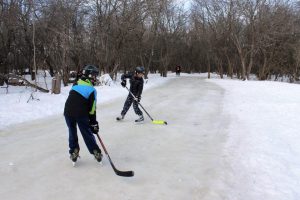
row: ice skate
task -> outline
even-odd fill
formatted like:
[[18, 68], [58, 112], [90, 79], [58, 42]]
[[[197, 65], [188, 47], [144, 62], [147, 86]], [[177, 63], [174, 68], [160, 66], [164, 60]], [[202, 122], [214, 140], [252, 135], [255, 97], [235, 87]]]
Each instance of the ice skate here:
[[144, 122], [144, 118], [143, 115], [139, 115], [139, 118], [134, 121], [137, 123], [143, 123]]
[[101, 163], [102, 159], [103, 156], [102, 156], [101, 152], [97, 151], [99, 150], [95, 150], [93, 151], [95, 159], [100, 163]]
[[79, 154], [79, 150], [78, 149], [74, 149], [73, 153], [70, 154], [70, 158], [72, 161], [73, 166], [75, 167], [75, 165], [77, 161], [78, 158], [80, 158]]
[[116, 120], [119, 121], [123, 120], [124, 119], [124, 115], [121, 115], [117, 117]]

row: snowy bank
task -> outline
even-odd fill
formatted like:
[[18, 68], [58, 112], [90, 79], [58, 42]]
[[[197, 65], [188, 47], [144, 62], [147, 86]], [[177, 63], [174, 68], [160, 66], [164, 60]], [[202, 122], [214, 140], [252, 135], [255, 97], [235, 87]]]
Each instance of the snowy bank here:
[[[63, 114], [64, 105], [69, 93], [71, 87], [71, 83], [69, 86], [61, 88], [61, 94], [56, 94], [36, 92], [32, 93], [34, 89], [20, 86], [9, 86], [9, 92], [7, 95], [5, 87], [0, 89], [0, 130], [11, 125], [47, 117], [49, 116]], [[119, 79], [115, 82], [111, 82], [109, 86], [108, 85], [98, 86], [95, 87], [97, 91], [98, 95], [98, 104], [104, 103], [112, 100], [116, 98], [123, 97], [125, 98], [128, 93], [129, 92], [120, 85], [120, 81]], [[164, 78], [157, 74], [149, 74], [147, 80], [145, 80], [144, 90], [147, 90], [151, 88], [156, 87], [164, 83], [174, 76], [172, 74], [170, 77]], [[51, 86], [51, 77], [48, 77], [47, 81], [48, 87]], [[42, 78], [38, 85], [43, 85], [45, 88]], [[33, 94], [33, 98], [30, 98], [31, 94]]]
[[223, 107], [225, 113], [229, 114], [231, 122], [228, 129], [229, 134], [224, 151], [224, 168], [232, 170], [223, 173], [223, 182], [227, 184], [224, 189], [228, 191], [230, 200], [246, 199], [291, 200], [295, 200], [300, 199], [300, 136], [299, 132], [300, 126], [300, 119], [299, 115], [300, 111], [300, 85], [266, 81], [248, 81], [228, 80], [212, 79], [207, 81], [215, 83], [225, 89], [225, 99]]

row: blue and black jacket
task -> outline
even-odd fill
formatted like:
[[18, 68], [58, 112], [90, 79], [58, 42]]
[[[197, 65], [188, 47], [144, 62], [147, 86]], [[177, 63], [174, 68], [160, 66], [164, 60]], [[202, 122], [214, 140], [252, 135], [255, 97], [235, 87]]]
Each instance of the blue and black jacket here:
[[95, 122], [96, 120], [96, 109], [97, 93], [90, 80], [86, 79], [79, 79], [72, 87], [68, 97], [65, 104], [64, 113], [65, 116], [74, 117], [89, 117], [89, 118], [91, 122]]

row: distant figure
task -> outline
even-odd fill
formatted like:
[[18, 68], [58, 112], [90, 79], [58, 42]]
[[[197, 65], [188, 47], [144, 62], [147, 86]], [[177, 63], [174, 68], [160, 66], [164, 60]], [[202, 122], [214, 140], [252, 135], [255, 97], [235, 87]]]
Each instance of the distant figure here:
[[181, 68], [182, 67], [178, 65], [178, 67], [177, 65], [175, 71], [177, 76], [180, 76]]

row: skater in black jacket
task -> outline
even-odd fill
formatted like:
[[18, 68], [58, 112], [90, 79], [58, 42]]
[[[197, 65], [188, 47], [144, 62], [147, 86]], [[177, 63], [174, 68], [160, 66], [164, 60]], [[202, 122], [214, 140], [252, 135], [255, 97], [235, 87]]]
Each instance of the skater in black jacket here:
[[135, 112], [139, 117], [135, 122], [143, 122], [144, 120], [143, 114], [141, 110], [140, 110], [138, 106], [138, 102], [140, 102], [143, 89], [144, 79], [143, 81], [144, 71], [144, 67], [140, 66], [136, 67], [136, 68], [134, 73], [123, 74], [121, 77], [121, 84], [124, 88], [126, 85], [126, 79], [130, 79], [130, 91], [134, 96], [134, 97], [129, 93], [123, 107], [123, 109], [120, 116], [116, 118], [118, 121], [123, 120], [127, 112], [132, 104], [133, 104], [133, 108]]
[[77, 81], [72, 87], [68, 97], [65, 104], [64, 112], [65, 120], [69, 130], [69, 147], [70, 159], [75, 163], [79, 155], [80, 148], [79, 146], [77, 132], [77, 124], [81, 133], [85, 143], [90, 153], [94, 155], [95, 159], [99, 162], [102, 160], [102, 156], [101, 151], [96, 142], [95, 138], [93, 134], [97, 134], [99, 130], [99, 126], [96, 117], [96, 107], [97, 93], [94, 87], [94, 83], [99, 72], [95, 66], [89, 65], [82, 70], [82, 74]]

